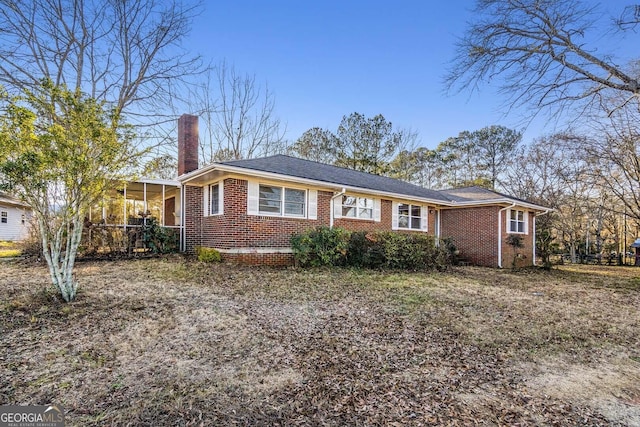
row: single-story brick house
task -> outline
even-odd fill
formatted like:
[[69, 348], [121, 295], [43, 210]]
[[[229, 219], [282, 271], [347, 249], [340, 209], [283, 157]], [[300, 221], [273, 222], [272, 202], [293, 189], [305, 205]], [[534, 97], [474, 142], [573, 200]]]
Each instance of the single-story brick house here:
[[516, 255], [513, 248], [505, 242], [510, 234], [521, 235], [524, 246], [518, 250], [518, 265], [535, 263], [535, 217], [548, 212], [548, 208], [477, 187], [438, 191], [427, 189], [398, 180], [282, 155], [253, 159], [219, 162], [200, 168], [198, 164], [198, 124], [196, 116], [184, 115], [179, 119], [178, 152], [178, 181], [181, 185], [180, 206], [175, 210], [181, 212], [182, 246], [189, 253], [196, 246], [212, 247], [220, 251], [225, 259], [245, 263], [281, 265], [293, 262], [290, 240], [292, 235], [321, 225], [363, 231], [383, 230], [410, 233], [425, 233], [440, 238], [450, 237], [461, 252], [461, 256], [473, 264], [496, 267], [510, 267]]

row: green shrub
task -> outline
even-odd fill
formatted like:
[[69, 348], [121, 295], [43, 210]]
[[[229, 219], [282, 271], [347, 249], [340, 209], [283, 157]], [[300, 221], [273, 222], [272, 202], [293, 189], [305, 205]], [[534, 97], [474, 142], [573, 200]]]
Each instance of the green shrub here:
[[208, 263], [217, 262], [221, 262], [222, 260], [220, 252], [214, 248], [210, 248], [197, 246], [195, 249], [196, 254], [199, 261]]
[[163, 254], [170, 253], [176, 253], [179, 249], [179, 235], [175, 229], [164, 227], [161, 226], [156, 218], [148, 217], [144, 223], [141, 230], [144, 244], [147, 247], [154, 253], [159, 253]]
[[344, 265], [348, 248], [350, 232], [339, 227], [331, 228], [325, 226], [321, 226], [301, 234], [295, 235], [291, 237], [291, 244], [296, 264], [304, 267], [309, 266], [331, 266]]
[[379, 238], [384, 252], [386, 268], [418, 271], [418, 270], [441, 269], [445, 268], [448, 264], [446, 255], [444, 250], [436, 246], [434, 237], [422, 234], [402, 234], [390, 232], [379, 233]]
[[352, 232], [348, 246], [346, 263], [350, 266], [361, 268], [380, 268], [384, 266], [385, 260], [384, 251], [377, 238], [375, 233], [361, 232]]
[[435, 237], [422, 234], [408, 234], [392, 232], [349, 232], [340, 228], [320, 227], [302, 234], [293, 236], [291, 241], [295, 259], [297, 264], [303, 267], [328, 265], [337, 266], [345, 265], [360, 268], [382, 268], [418, 271], [435, 269], [444, 270], [452, 263], [456, 249], [450, 241], [443, 241], [437, 247]]

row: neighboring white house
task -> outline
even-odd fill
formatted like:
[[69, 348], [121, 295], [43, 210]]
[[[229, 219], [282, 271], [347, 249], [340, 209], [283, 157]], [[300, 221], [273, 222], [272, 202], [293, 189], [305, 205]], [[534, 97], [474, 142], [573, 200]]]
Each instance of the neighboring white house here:
[[30, 223], [32, 212], [29, 206], [18, 200], [4, 193], [0, 193], [0, 241], [19, 241], [24, 239], [28, 236]]

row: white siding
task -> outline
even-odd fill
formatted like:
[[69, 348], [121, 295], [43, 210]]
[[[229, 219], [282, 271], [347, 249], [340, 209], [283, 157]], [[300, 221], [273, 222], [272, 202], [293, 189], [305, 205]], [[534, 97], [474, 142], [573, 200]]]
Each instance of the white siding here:
[[[28, 235], [28, 229], [31, 217], [31, 212], [23, 208], [19, 208], [11, 206], [0, 205], [0, 241], [17, 241], [25, 239]], [[1, 222], [2, 212], [7, 212], [7, 222], [5, 223]], [[24, 224], [22, 223], [23, 215], [25, 220]]]

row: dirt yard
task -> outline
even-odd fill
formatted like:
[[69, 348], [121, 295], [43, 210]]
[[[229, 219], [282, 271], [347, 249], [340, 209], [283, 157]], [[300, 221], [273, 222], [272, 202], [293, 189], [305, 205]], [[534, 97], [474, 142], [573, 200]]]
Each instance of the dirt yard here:
[[465, 267], [448, 273], [414, 274], [335, 270], [302, 271], [200, 264], [179, 258], [79, 264], [76, 274], [82, 289], [75, 303], [61, 304], [49, 287], [45, 267], [0, 261], [0, 404], [62, 404], [67, 411], [67, 425], [482, 425], [557, 426], [640, 425], [640, 269], [616, 267], [568, 267], [548, 273], [533, 271], [517, 272]]

